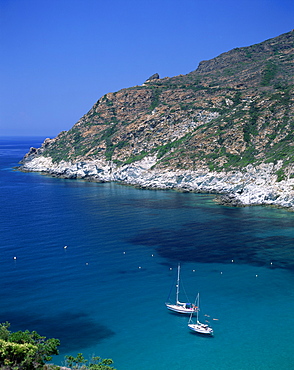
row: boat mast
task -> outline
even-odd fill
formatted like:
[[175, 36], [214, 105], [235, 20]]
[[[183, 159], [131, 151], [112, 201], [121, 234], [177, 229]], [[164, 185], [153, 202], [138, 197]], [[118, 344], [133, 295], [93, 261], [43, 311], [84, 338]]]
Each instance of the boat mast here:
[[176, 301], [177, 305], [179, 302], [178, 297], [179, 297], [179, 293], [180, 285], [179, 287], [180, 279], [180, 264], [178, 264], [178, 273], [177, 278], [176, 293]]
[[200, 304], [199, 299], [200, 301], [199, 297], [199, 293], [198, 291], [196, 302], [197, 309], [196, 310], [196, 315], [197, 325], [199, 322], [198, 317], [199, 313], [198, 315], [199, 309], [199, 302]]

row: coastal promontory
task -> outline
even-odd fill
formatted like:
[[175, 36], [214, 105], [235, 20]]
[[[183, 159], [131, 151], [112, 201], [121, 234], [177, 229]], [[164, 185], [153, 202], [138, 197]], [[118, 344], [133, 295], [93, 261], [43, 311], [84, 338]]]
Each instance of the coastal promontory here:
[[218, 194], [217, 200], [223, 204], [243, 206], [262, 204], [280, 206], [294, 209], [294, 118], [294, 30], [252, 46], [233, 49], [207, 61], [200, 62], [197, 69], [185, 75], [160, 78], [157, 72], [140, 85], [105, 94], [94, 105], [70, 130], [62, 132], [54, 138], [45, 140], [40, 148], [31, 148], [21, 162], [21, 171], [36, 171], [59, 177], [102, 182], [114, 181], [137, 186], [142, 188], [167, 189]]

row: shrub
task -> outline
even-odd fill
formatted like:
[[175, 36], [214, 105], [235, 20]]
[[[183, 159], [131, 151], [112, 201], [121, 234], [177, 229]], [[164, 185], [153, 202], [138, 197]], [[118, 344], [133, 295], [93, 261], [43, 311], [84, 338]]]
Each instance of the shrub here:
[[279, 182], [285, 179], [285, 174], [283, 169], [280, 169], [276, 171], [277, 178], [277, 182]]
[[271, 81], [273, 80], [276, 74], [277, 70], [277, 65], [272, 62], [268, 62], [265, 67], [262, 76], [261, 81], [261, 85], [264, 86], [269, 86]]
[[0, 368], [10, 368], [28, 370], [41, 369], [46, 362], [51, 360], [53, 355], [59, 354], [57, 348], [60, 343], [58, 339], [46, 339], [46, 337], [41, 336], [35, 331], [30, 332], [27, 330], [23, 332], [19, 331], [13, 333], [9, 331], [10, 324], [8, 322], [0, 324]]
[[82, 353], [78, 353], [76, 357], [72, 356], [65, 356], [67, 366], [68, 366], [73, 369], [90, 370], [116, 370], [112, 366], [108, 366], [113, 364], [113, 360], [111, 359], [102, 359], [101, 357], [97, 356], [93, 356], [90, 361], [86, 360], [83, 355]]

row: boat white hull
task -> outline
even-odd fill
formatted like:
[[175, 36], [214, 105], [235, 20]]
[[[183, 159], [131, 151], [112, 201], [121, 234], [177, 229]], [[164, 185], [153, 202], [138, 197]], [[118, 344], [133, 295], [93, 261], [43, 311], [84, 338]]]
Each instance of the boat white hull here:
[[170, 303], [169, 298], [169, 297], [165, 304], [166, 304], [167, 309], [173, 312], [179, 313], [182, 314], [190, 314], [195, 312], [198, 308], [193, 305], [192, 303], [184, 302], [179, 301], [180, 281], [180, 264], [178, 264], [178, 270], [176, 288], [176, 297], [175, 301], [171, 301], [175, 303]]
[[200, 334], [208, 335], [212, 336], [213, 334], [213, 329], [211, 328], [206, 325], [200, 323], [198, 324], [188, 324], [189, 329]]
[[166, 302], [166, 307], [171, 311], [184, 314], [190, 314], [196, 311], [196, 309], [192, 307], [191, 308], [187, 308], [180, 305], [172, 304], [167, 304]]

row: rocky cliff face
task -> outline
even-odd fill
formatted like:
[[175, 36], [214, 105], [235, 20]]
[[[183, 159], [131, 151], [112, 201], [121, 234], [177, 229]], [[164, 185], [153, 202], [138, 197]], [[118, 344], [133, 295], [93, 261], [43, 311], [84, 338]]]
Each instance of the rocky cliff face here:
[[294, 101], [293, 97], [294, 83], [294, 31], [249, 47], [234, 49], [211, 60], [201, 62], [196, 70], [186, 75], [160, 79], [158, 74], [153, 75], [142, 85], [106, 94], [67, 132], [61, 132], [55, 139], [46, 139], [40, 149], [32, 148], [22, 161], [22, 170], [41, 171], [58, 176], [73, 178], [85, 178], [97, 181], [118, 181], [150, 188], [176, 188], [188, 191], [200, 191], [230, 194], [221, 200], [233, 204], [273, 204], [288, 207], [294, 206], [293, 188], [294, 182], [293, 158], [294, 154], [293, 126]]

